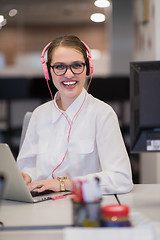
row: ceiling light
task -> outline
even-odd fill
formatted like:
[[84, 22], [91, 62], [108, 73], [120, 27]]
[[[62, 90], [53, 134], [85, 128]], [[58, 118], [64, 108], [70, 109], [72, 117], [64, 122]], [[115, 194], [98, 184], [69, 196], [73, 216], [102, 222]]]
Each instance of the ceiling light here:
[[110, 2], [107, 0], [97, 0], [94, 2], [95, 6], [102, 8], [105, 8], [110, 6]]
[[95, 13], [91, 15], [90, 18], [93, 22], [104, 22], [105, 20], [105, 15], [101, 13]]
[[16, 10], [18, 9], [11, 9], [9, 12], [9, 16], [13, 17], [14, 16], [16, 15], [18, 11]]
[[1, 24], [4, 20], [4, 16], [2, 15], [0, 15], [0, 22]]
[[7, 24], [7, 20], [5, 18], [1, 24], [2, 27], [6, 25]]

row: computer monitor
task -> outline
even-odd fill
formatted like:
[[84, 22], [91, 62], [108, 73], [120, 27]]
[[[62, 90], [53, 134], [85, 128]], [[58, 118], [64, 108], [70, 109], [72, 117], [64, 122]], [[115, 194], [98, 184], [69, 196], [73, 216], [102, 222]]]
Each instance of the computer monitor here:
[[155, 152], [160, 151], [160, 61], [146, 61], [144, 62], [131, 62], [130, 65], [130, 108], [131, 112], [130, 117], [130, 152]]

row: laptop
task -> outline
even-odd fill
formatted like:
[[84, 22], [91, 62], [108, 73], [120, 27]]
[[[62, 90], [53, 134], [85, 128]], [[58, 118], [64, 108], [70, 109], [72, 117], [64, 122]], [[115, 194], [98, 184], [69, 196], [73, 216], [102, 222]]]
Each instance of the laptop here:
[[5, 175], [0, 174], [0, 200], [3, 192], [5, 179], [4, 176]]
[[11, 151], [9, 146], [5, 143], [1, 143], [0, 146], [0, 175], [6, 176], [5, 177], [5, 187], [2, 195], [2, 199], [19, 201], [23, 202], [34, 203], [51, 199], [55, 200], [56, 199], [62, 198], [71, 193], [69, 192], [60, 192], [46, 191], [41, 194], [35, 192], [34, 190], [32, 194], [31, 194], [22, 176]]

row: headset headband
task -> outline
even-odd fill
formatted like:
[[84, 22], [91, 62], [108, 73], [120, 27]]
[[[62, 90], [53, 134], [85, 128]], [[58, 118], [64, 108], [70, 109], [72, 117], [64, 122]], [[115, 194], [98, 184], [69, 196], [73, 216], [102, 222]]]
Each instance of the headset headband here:
[[[41, 60], [43, 67], [44, 74], [45, 78], [47, 81], [50, 80], [49, 74], [48, 71], [47, 63], [45, 62], [44, 57], [46, 50], [48, 49], [52, 42], [49, 42], [44, 48], [41, 55]], [[91, 52], [88, 46], [82, 41], [81, 42], [83, 43], [87, 50], [88, 54], [87, 59], [88, 57], [87, 68], [87, 75], [92, 75], [93, 71], [93, 62], [91, 56]]]
[[41, 55], [41, 60], [43, 68], [45, 78], [47, 81], [51, 79], [49, 77], [47, 65], [44, 59], [44, 55], [46, 51], [51, 44], [53, 42], [51, 42], [47, 44], [44, 48]]

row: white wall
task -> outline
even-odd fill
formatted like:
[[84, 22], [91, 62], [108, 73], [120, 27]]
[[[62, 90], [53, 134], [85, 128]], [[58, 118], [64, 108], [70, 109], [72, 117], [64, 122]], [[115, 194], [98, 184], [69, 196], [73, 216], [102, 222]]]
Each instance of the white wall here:
[[152, 0], [148, 1], [149, 5], [148, 18], [146, 19], [144, 15], [145, 7], [145, 5], [144, 5], [146, 1], [142, 0], [135, 0], [134, 3], [134, 60], [138, 61], [149, 60], [154, 60], [156, 55], [155, 44], [156, 40], [155, 39], [156, 37], [155, 32], [156, 34], [155, 27], [155, 0]]
[[132, 61], [133, 55], [133, 1], [129, 0], [123, 0], [119, 1], [115, 0], [112, 0], [112, 19], [110, 35], [111, 55], [111, 73], [114, 75], [122, 75], [129, 74], [129, 62]]
[[155, 0], [155, 34], [156, 32], [155, 41], [155, 45], [156, 53], [155, 51], [156, 56], [156, 60], [160, 60], [160, 2], [159, 0]]

